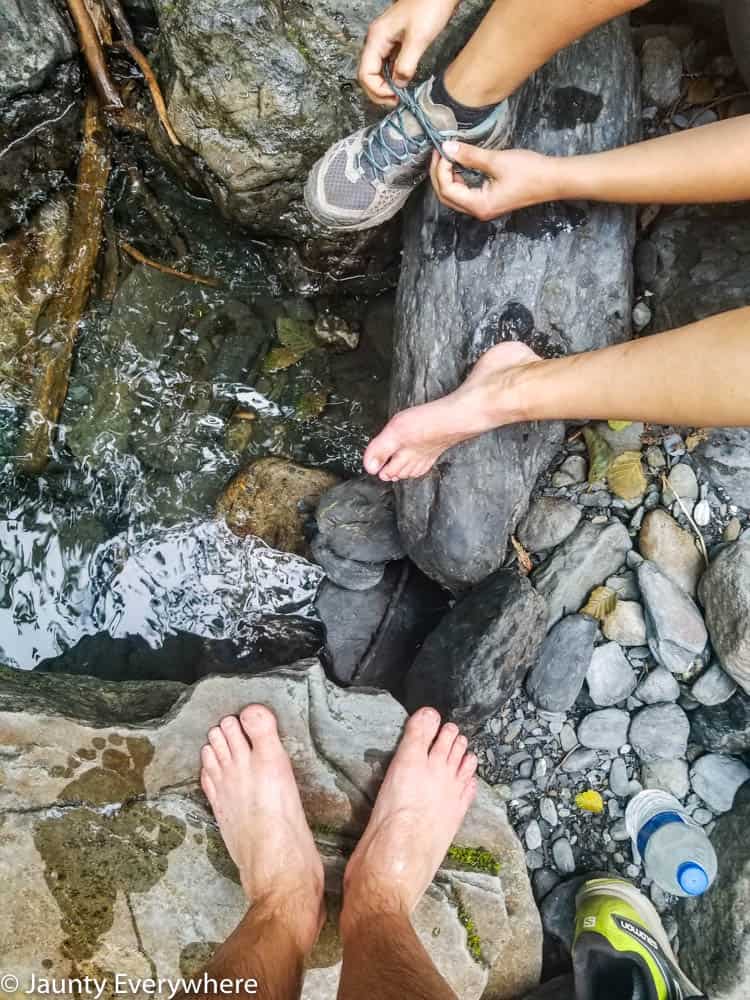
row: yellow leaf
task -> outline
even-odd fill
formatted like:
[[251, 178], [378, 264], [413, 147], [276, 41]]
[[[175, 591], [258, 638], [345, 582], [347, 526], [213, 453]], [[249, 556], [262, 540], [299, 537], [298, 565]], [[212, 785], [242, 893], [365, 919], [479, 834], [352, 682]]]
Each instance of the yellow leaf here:
[[616, 432], [621, 431], [632, 425], [632, 421], [628, 420], [608, 420], [608, 424], [611, 430]]
[[627, 451], [618, 456], [611, 462], [607, 474], [607, 479], [611, 490], [618, 496], [624, 499], [632, 499], [642, 496], [648, 486], [642, 467], [640, 451]]
[[587, 790], [576, 795], [575, 800], [576, 805], [579, 809], [596, 814], [601, 814], [604, 810], [604, 805], [602, 797], [599, 792], [592, 790]]
[[618, 598], [617, 594], [612, 588], [601, 586], [594, 589], [591, 593], [585, 605], [581, 608], [580, 613], [601, 621], [614, 611], [617, 604]]
[[688, 452], [692, 452], [700, 444], [709, 439], [709, 431], [705, 429], [698, 429], [687, 436], [685, 440], [686, 447]]
[[528, 552], [518, 540], [515, 535], [511, 535], [511, 541], [517, 555], [519, 566], [524, 574], [528, 574], [533, 568], [533, 563]]
[[596, 431], [591, 427], [586, 426], [583, 430], [584, 438], [587, 446], [589, 458], [589, 472], [588, 479], [589, 483], [595, 483], [605, 479], [608, 467], [611, 461], [613, 452], [607, 441]]

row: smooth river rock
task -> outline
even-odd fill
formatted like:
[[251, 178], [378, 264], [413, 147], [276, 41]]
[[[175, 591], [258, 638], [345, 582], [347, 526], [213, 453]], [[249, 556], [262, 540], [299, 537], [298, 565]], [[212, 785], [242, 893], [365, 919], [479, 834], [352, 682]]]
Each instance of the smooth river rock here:
[[735, 796], [739, 788], [750, 779], [750, 769], [738, 758], [715, 753], [708, 753], [699, 758], [691, 768], [690, 776], [693, 789], [713, 811], [718, 813], [727, 812], [732, 809]]
[[723, 668], [746, 693], [750, 694], [750, 541], [742, 540], [725, 546], [711, 563], [700, 583], [699, 591], [712, 644]]
[[580, 522], [582, 514], [581, 509], [570, 501], [563, 498], [545, 496], [533, 501], [523, 521], [518, 525], [517, 538], [531, 552], [541, 552], [555, 547], [567, 538]]
[[700, 611], [685, 591], [671, 580], [653, 562], [645, 561], [637, 568], [638, 579], [644, 602], [649, 647], [657, 662], [670, 671], [679, 674], [686, 672], [697, 658], [703, 655], [708, 641], [708, 634]]
[[689, 594], [694, 597], [696, 593], [698, 581], [706, 567], [702, 556], [695, 543], [695, 539], [692, 533], [680, 527], [676, 520], [665, 510], [659, 508], [649, 512], [645, 517], [639, 535], [638, 542], [641, 555], [657, 565], [662, 572]]
[[[283, 741], [290, 754], [308, 818], [325, 861], [329, 914], [339, 911], [342, 870], [354, 836], [361, 831], [405, 721], [404, 711], [388, 694], [344, 691], [327, 683], [317, 662], [309, 661], [293, 668], [251, 678], [212, 677], [200, 683], [164, 717], [141, 725], [78, 722], [55, 713], [53, 694], [49, 706], [0, 710], [0, 750], [2, 757], [0, 872], [2, 907], [14, 919], [0, 922], [0, 954], [23, 984], [40, 973], [40, 955], [44, 957], [44, 975], [59, 978], [89, 970], [115, 970], [125, 975], [173, 977], [197, 973], [242, 917], [247, 905], [236, 873], [197, 785], [199, 754], [207, 729], [224, 714], [236, 712], [249, 702], [266, 703], [276, 712]], [[490, 788], [481, 783], [478, 798], [456, 839], [457, 846], [481, 847], [498, 862], [497, 872], [447, 859], [415, 912], [418, 936], [456, 993], [467, 999], [522, 996], [538, 982], [541, 963], [541, 926], [526, 873], [523, 851], [507, 820], [504, 806]], [[328, 923], [312, 958], [303, 993], [304, 1000], [335, 1000], [341, 952], [336, 928]], [[467, 939], [466, 920], [472, 920], [477, 938]]]
[[[433, 400], [458, 387], [481, 354], [498, 342], [518, 340], [547, 356], [584, 351], [624, 340], [630, 335], [632, 211], [615, 205], [549, 204], [484, 223], [442, 207], [428, 187], [406, 214], [404, 259], [399, 288], [391, 405], [393, 411]], [[561, 441], [562, 427], [557, 422], [504, 427], [448, 450], [428, 476], [397, 485], [399, 524], [409, 555], [429, 575], [456, 591], [479, 581], [503, 564], [509, 535], [523, 515], [536, 478], [549, 463]], [[561, 156], [631, 142], [636, 131], [637, 74], [626, 22], [618, 20], [594, 32], [556, 56], [513, 99], [518, 118], [512, 144]]]
[[546, 636], [537, 661], [530, 671], [526, 685], [528, 693], [534, 703], [541, 709], [552, 712], [564, 712], [571, 708], [580, 693], [591, 662], [594, 640], [598, 629], [597, 622], [587, 616], [571, 615], [558, 622]]
[[637, 684], [637, 677], [622, 649], [616, 642], [609, 642], [595, 648], [586, 677], [590, 697], [596, 706], [608, 707], [626, 700], [633, 692]]
[[649, 705], [637, 712], [633, 718], [628, 735], [628, 740], [642, 762], [677, 759], [685, 756], [690, 730], [690, 723], [683, 709], [674, 703]]
[[526, 578], [506, 568], [494, 574], [460, 600], [426, 639], [406, 678], [406, 705], [410, 712], [427, 705], [437, 708], [444, 717], [451, 719], [463, 727], [476, 727], [496, 711], [521, 683], [537, 655], [545, 634], [546, 604]]
[[621, 522], [614, 520], [606, 525], [598, 525], [588, 521], [581, 523], [552, 556], [532, 573], [532, 580], [535, 586], [546, 598], [549, 609], [549, 624], [553, 626], [563, 615], [579, 611], [584, 604], [590, 591], [621, 567], [631, 546], [631, 540], [627, 530]]
[[[695, 462], [708, 478], [726, 491], [733, 501], [746, 509], [750, 509], [750, 428], [721, 428], [710, 431], [708, 439], [700, 444], [694, 453]], [[749, 288], [745, 294], [745, 302], [750, 292]], [[750, 252], [747, 259], [750, 267]]]
[[677, 911], [680, 942], [680, 963], [690, 977], [714, 1000], [745, 1000], [750, 994], [750, 840], [747, 835], [750, 824], [750, 785], [738, 793], [733, 812], [719, 818], [711, 838], [718, 858], [718, 874], [711, 890], [698, 898], [681, 901]]
[[630, 718], [627, 712], [614, 708], [608, 708], [593, 712], [583, 718], [578, 727], [577, 734], [579, 743], [584, 747], [592, 749], [607, 750], [615, 754], [626, 742]]

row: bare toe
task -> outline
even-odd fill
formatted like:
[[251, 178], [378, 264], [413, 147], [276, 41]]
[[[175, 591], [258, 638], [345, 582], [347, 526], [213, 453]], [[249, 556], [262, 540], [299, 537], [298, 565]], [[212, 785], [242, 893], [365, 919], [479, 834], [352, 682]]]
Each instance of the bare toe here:
[[403, 741], [400, 746], [407, 744], [411, 747], [418, 748], [426, 754], [434, 741], [439, 729], [441, 721], [440, 714], [433, 708], [421, 708], [410, 717], [406, 724]]
[[448, 723], [443, 726], [438, 735], [430, 752], [430, 759], [442, 763], [447, 762], [455, 741], [459, 734], [458, 727], [453, 723]]
[[241, 725], [251, 742], [252, 750], [259, 756], [266, 759], [275, 756], [283, 750], [278, 732], [276, 719], [273, 713], [263, 705], [253, 704], [247, 706], [240, 714]]
[[467, 780], [474, 777], [478, 764], [478, 760], [475, 754], [471, 753], [467, 753], [464, 757], [458, 771], [458, 776], [460, 780]]
[[214, 783], [207, 770], [205, 768], [201, 771], [200, 778], [200, 784], [205, 795], [212, 807], [216, 799], [216, 789]]
[[224, 766], [231, 763], [231, 752], [225, 736], [221, 729], [217, 725], [208, 732], [208, 741], [214, 752], [217, 760], [220, 765]]
[[240, 765], [244, 765], [249, 762], [250, 754], [250, 748], [247, 739], [237, 717], [233, 715], [224, 717], [221, 721], [219, 725], [228, 745], [233, 761]]
[[221, 768], [213, 749], [208, 743], [201, 748], [201, 760], [202, 768], [209, 777], [214, 778], [220, 776]]
[[468, 746], [468, 741], [466, 737], [459, 734], [456, 738], [450, 752], [448, 760], [449, 766], [457, 772], [462, 762]]
[[399, 448], [399, 441], [397, 435], [393, 432], [390, 422], [383, 431], [375, 438], [370, 443], [365, 452], [363, 463], [367, 472], [373, 475], [378, 474]]

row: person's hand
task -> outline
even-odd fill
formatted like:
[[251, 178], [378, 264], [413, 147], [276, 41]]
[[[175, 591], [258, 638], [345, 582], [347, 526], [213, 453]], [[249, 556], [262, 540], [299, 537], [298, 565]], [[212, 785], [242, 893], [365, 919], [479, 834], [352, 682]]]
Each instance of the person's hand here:
[[557, 160], [528, 150], [489, 150], [449, 140], [444, 146], [445, 152], [457, 163], [485, 174], [483, 185], [470, 188], [451, 163], [434, 151], [431, 167], [431, 179], [438, 198], [446, 206], [484, 221], [490, 220], [513, 210], [561, 197], [557, 187]]
[[454, 11], [458, 0], [399, 0], [371, 23], [360, 62], [358, 77], [361, 85], [370, 99], [379, 105], [391, 107], [398, 102], [383, 76], [383, 66], [386, 61], [395, 57], [392, 74], [394, 82], [400, 86], [405, 86], [414, 76], [420, 58], [448, 22]]

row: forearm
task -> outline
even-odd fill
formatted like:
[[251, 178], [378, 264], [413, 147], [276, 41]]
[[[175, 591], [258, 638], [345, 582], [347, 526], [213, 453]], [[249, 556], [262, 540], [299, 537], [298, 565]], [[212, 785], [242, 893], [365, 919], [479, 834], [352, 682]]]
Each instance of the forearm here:
[[445, 81], [450, 92], [456, 99], [475, 106], [501, 100], [517, 89], [529, 75], [559, 51], [594, 28], [620, 15], [644, 5], [647, 0], [495, 0], [476, 32], [446, 72]]
[[555, 199], [576, 199], [641, 204], [654, 202], [677, 204], [719, 202], [750, 199], [750, 114], [606, 152], [583, 156], [549, 159], [549, 196]]
[[531, 363], [518, 370], [513, 391], [519, 402], [519, 416], [526, 420], [571, 419], [626, 419], [686, 426], [750, 426], [750, 307], [715, 316], [690, 326], [592, 352]]

